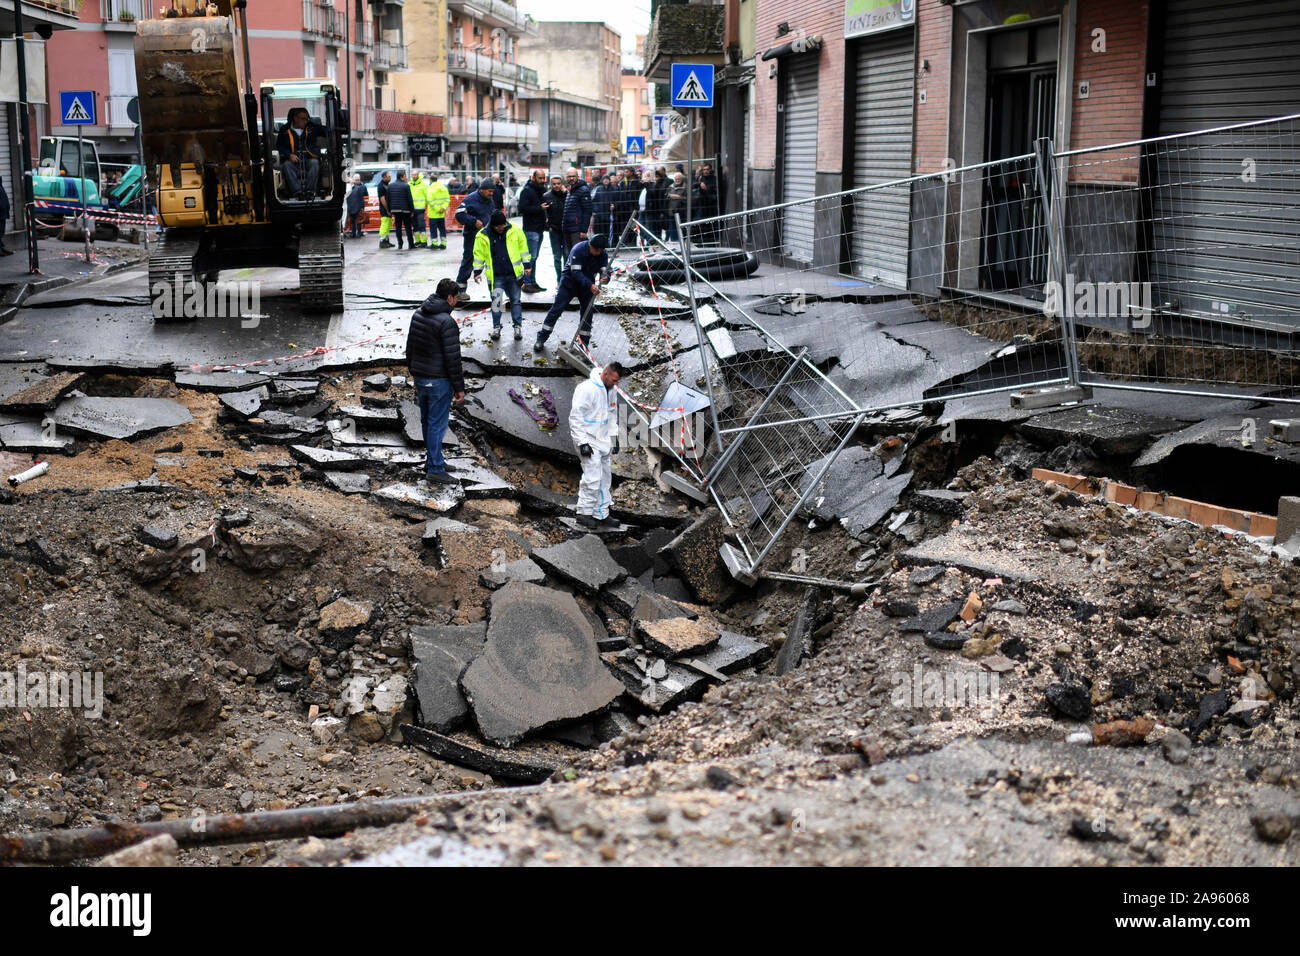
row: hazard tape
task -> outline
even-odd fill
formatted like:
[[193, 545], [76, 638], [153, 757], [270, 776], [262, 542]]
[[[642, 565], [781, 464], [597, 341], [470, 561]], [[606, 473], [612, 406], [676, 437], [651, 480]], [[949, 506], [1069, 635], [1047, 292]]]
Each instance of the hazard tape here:
[[[98, 220], [141, 225], [156, 225], [159, 218], [155, 215], [125, 212], [121, 210], [106, 210], [87, 207], [85, 215]], [[79, 216], [83, 213], [80, 205], [72, 203], [61, 203], [38, 199], [34, 201], [35, 210], [61, 214], [67, 216]]]

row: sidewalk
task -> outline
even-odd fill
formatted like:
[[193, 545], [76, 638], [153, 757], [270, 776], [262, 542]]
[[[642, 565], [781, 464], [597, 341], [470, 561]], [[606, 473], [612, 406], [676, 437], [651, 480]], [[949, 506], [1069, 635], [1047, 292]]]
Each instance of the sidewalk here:
[[13, 251], [13, 255], [0, 258], [0, 325], [11, 319], [19, 307], [30, 295], [86, 279], [101, 276], [144, 260], [146, 254], [143, 246], [133, 243], [100, 241], [93, 244], [91, 263], [84, 261], [84, 246], [80, 243], [48, 238], [39, 240], [39, 274], [29, 274], [27, 249], [22, 235], [8, 234], [5, 246]]

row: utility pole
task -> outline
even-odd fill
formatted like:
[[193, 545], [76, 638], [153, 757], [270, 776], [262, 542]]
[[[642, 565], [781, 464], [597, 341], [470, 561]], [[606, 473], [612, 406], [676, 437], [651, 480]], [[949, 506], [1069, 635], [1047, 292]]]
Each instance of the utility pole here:
[[350, 32], [351, 18], [350, 13], [350, 0], [345, 0], [345, 48], [344, 65], [346, 89], [346, 107], [348, 114], [347, 158], [350, 162], [353, 158], [352, 147], [352, 104], [351, 91], [353, 83], [353, 77], [351, 65]]
[[35, 231], [30, 219], [34, 202], [34, 185], [32, 181], [29, 113], [22, 8], [22, 0], [15, 0], [14, 7], [16, 62], [18, 73], [19, 97], [18, 108], [20, 119], [20, 153], [22, 177], [23, 217], [28, 246], [29, 274], [39, 273], [39, 262]]

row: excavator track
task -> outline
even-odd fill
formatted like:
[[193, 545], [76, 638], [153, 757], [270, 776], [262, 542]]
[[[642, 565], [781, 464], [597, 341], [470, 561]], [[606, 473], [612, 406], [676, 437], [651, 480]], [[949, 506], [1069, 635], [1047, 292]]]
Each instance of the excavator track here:
[[336, 225], [323, 229], [303, 229], [299, 245], [300, 306], [303, 311], [342, 311], [344, 306], [343, 287], [343, 269], [344, 259], [342, 233]]
[[[194, 274], [194, 260], [200, 249], [201, 233], [171, 229], [165, 232], [154, 247], [149, 257], [148, 268], [149, 293], [151, 301], [160, 281], [170, 290], [176, 282], [187, 283], [196, 278]], [[160, 321], [180, 319], [184, 316], [158, 316]]]

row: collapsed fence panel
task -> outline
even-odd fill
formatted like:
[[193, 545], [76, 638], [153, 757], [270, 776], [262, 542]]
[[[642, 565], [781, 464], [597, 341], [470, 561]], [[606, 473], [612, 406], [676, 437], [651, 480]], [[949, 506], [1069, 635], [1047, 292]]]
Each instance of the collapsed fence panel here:
[[[712, 393], [717, 448], [704, 482], [735, 528], [752, 571], [805, 502], [809, 467], [828, 468], [863, 414], [1061, 383], [1297, 400], [1300, 323], [1300, 181], [1296, 115], [1259, 122], [1059, 153], [1046, 138], [1026, 154], [687, 223], [679, 247], [662, 244], [681, 269], [658, 267], [659, 281], [691, 301], [703, 377]], [[903, 196], [910, 205], [904, 272], [898, 244], [862, 241], [894, 216]]]

